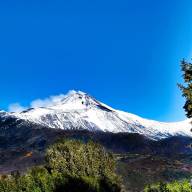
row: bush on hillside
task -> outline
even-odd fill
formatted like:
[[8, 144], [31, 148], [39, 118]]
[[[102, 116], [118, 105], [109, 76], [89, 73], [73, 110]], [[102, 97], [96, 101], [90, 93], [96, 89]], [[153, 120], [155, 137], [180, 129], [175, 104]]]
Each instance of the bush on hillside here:
[[154, 185], [149, 185], [145, 188], [145, 192], [192, 192], [192, 186], [191, 186], [189, 181], [187, 180], [185, 180], [181, 182], [176, 181], [171, 183], [162, 183], [162, 182], [158, 184]]
[[119, 180], [115, 173], [115, 162], [113, 156], [105, 151], [103, 147], [95, 143], [91, 142], [85, 144], [79, 141], [71, 140], [63, 140], [49, 147], [46, 153], [46, 165], [32, 168], [24, 175], [20, 176], [18, 173], [11, 176], [3, 177], [0, 181], [0, 191], [3, 192], [82, 192], [117, 192], [121, 191]]

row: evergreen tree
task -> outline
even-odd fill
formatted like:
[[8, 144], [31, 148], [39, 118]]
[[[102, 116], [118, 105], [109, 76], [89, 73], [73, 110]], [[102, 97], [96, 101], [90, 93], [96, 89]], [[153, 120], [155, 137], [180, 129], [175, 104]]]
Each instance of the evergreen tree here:
[[[49, 147], [46, 153], [47, 168], [56, 179], [56, 183], [61, 183], [63, 176], [65, 179], [65, 183], [59, 186], [59, 190], [65, 191], [67, 192], [69, 190], [70, 192], [78, 190], [82, 187], [82, 191], [93, 192], [99, 191], [105, 192], [106, 191], [116, 192], [121, 191], [120, 186], [119, 179], [115, 172], [115, 162], [113, 156], [109, 153], [100, 145], [91, 141], [84, 143], [80, 141], [74, 140], [60, 140], [60, 141]], [[72, 185], [74, 186], [72, 190]]]
[[186, 99], [185, 104], [183, 108], [185, 109], [186, 115], [189, 119], [190, 118], [192, 117], [192, 63], [188, 62], [187, 62], [183, 59], [181, 62], [181, 68], [183, 73], [184, 85], [180, 84], [179, 85], [179, 86], [182, 91], [183, 95], [185, 98]]

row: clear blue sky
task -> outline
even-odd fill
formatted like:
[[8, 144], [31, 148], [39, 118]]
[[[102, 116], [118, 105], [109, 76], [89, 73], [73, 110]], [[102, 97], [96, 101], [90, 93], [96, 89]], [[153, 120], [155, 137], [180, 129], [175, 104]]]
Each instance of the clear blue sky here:
[[185, 118], [182, 106], [184, 102], [177, 87], [177, 82], [182, 82], [179, 62], [183, 57], [190, 58], [192, 49], [192, 0], [135, 0], [115, 1], [111, 0], [83, 1], [76, 1], [72, 0], [62, 1], [54, 0], [8, 1], [0, 1], [0, 109], [7, 109], [9, 104], [17, 102], [23, 105], [28, 105], [32, 100], [62, 93], [66, 93], [69, 89], [81, 90], [90, 94], [109, 105], [116, 108], [137, 114], [143, 117], [165, 121], [172, 121], [181, 120]]

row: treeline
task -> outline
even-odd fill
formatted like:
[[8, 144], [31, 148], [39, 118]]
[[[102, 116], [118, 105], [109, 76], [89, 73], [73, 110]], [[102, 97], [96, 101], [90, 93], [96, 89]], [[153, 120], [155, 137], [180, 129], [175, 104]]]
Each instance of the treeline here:
[[176, 181], [171, 183], [162, 183], [162, 182], [158, 184], [154, 185], [148, 185], [145, 189], [144, 191], [147, 192], [192, 192], [192, 187], [189, 181], [187, 180], [185, 180], [181, 182]]
[[104, 148], [98, 144], [91, 142], [85, 144], [80, 141], [70, 140], [61, 140], [48, 148], [46, 154], [46, 164], [42, 166], [35, 167], [29, 170], [26, 174], [22, 175], [18, 172], [16, 172], [10, 176], [3, 175], [0, 181], [0, 192], [82, 192], [121, 192], [121, 187], [120, 182], [118, 177], [115, 173], [115, 162], [112, 154], [106, 152]]

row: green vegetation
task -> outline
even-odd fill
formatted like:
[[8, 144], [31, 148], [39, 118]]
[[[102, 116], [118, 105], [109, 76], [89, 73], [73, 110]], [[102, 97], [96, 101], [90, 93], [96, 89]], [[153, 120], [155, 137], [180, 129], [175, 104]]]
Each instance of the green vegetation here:
[[145, 189], [144, 191], [147, 192], [192, 192], [192, 188], [189, 181], [187, 180], [182, 181], [184, 182], [178, 182], [176, 181], [171, 183], [165, 184], [167, 183], [162, 183], [162, 182], [155, 185], [148, 185]]
[[185, 86], [180, 84], [179, 85], [179, 86], [183, 93], [184, 98], [185, 96], [186, 101], [184, 107], [184, 108], [186, 112], [186, 116], [189, 118], [191, 118], [192, 116], [192, 63], [186, 62], [184, 59], [181, 63], [181, 67], [183, 72], [183, 77], [185, 84]]
[[115, 173], [115, 163], [114, 159], [112, 155], [106, 152], [104, 148], [98, 144], [91, 142], [85, 144], [79, 141], [69, 140], [62, 140], [49, 147], [46, 153], [46, 165], [44, 166], [35, 167], [28, 171], [25, 175], [21, 175], [17, 172], [9, 176], [2, 176], [0, 180], [0, 192], [82, 192], [109, 192], [107, 191], [116, 192], [121, 191], [119, 179]]

